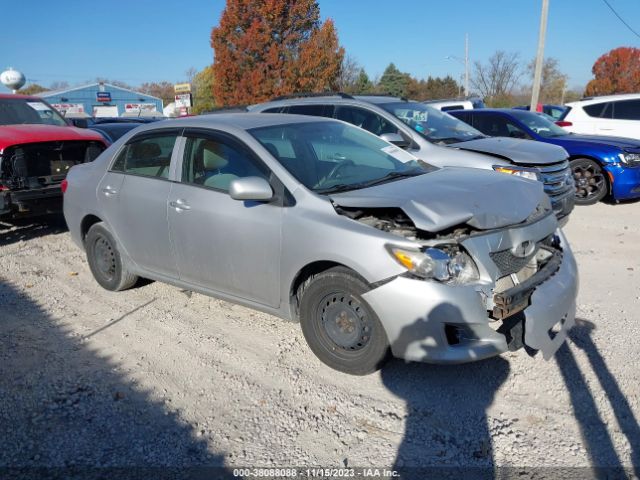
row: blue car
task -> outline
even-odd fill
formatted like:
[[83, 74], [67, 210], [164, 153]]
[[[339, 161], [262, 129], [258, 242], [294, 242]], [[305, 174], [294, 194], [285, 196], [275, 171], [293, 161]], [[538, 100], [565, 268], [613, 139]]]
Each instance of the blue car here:
[[[567, 109], [569, 107], [565, 107], [560, 105], [547, 104], [543, 104], [542, 107], [542, 112], [554, 119], [554, 121], [559, 120]], [[527, 105], [525, 106], [519, 106], [513, 107], [514, 109], [525, 110], [529, 111], [531, 106]]]
[[586, 135], [569, 133], [542, 114], [523, 110], [509, 109], [484, 109], [480, 110], [459, 110], [447, 112], [488, 135], [520, 138], [534, 140], [561, 146], [569, 153], [570, 162], [576, 185], [576, 205], [587, 205], [597, 203], [609, 193], [615, 202], [640, 198], [640, 141], [621, 137]]

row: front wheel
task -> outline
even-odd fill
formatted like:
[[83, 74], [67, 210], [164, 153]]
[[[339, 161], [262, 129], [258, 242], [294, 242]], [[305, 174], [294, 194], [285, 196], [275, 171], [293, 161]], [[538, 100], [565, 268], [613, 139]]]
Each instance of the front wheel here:
[[597, 203], [606, 196], [608, 187], [604, 172], [599, 164], [593, 160], [584, 158], [580, 158], [571, 161], [570, 163], [575, 182], [576, 188], [575, 205], [591, 205]]
[[85, 243], [85, 248], [90, 269], [97, 282], [104, 288], [111, 291], [119, 291], [127, 289], [133, 286], [137, 281], [139, 277], [129, 271], [121, 256], [114, 238], [102, 222], [93, 225], [89, 230], [86, 236]]
[[338, 267], [326, 271], [315, 276], [303, 290], [300, 305], [300, 321], [303, 334], [310, 348], [320, 360], [335, 370], [354, 375], [365, 375], [379, 370], [389, 356], [389, 346], [385, 331], [376, 314], [361, 296], [370, 289], [366, 282], [347, 269]]

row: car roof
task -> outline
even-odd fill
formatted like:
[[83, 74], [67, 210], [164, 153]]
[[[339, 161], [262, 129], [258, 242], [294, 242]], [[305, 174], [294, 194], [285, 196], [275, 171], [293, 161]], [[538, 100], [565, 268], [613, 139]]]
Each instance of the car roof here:
[[279, 114], [243, 113], [220, 113], [164, 120], [160, 122], [156, 122], [144, 124], [140, 124], [143, 131], [176, 127], [183, 128], [187, 127], [196, 128], [213, 128], [221, 126], [233, 127], [237, 129], [245, 130], [256, 128], [282, 125], [286, 125], [294, 123], [310, 123], [336, 121], [332, 119], [302, 115]]
[[568, 106], [583, 104], [592, 103], [597, 103], [607, 101], [619, 100], [630, 99], [636, 99], [640, 98], [640, 93], [632, 93], [628, 94], [607, 95], [590, 97], [586, 97], [577, 101], [573, 102], [567, 103]]
[[496, 113], [513, 113], [513, 109], [520, 113], [524, 112], [535, 113], [537, 112], [530, 112], [526, 110], [506, 108], [480, 108], [482, 109], [477, 109], [463, 110], [465, 109], [452, 110], [445, 112], [448, 113], [463, 112], [469, 114], [469, 113], [473, 114]]
[[321, 104], [332, 103], [330, 104], [346, 103], [351, 104], [359, 102], [374, 104], [395, 103], [407, 101], [407, 99], [395, 96], [381, 95], [357, 95], [353, 96], [339, 93], [329, 93], [325, 95], [318, 94], [283, 97], [278, 98], [268, 101], [250, 106], [249, 109], [251, 109], [259, 106], [263, 107], [268, 106], [279, 106], [303, 104]]

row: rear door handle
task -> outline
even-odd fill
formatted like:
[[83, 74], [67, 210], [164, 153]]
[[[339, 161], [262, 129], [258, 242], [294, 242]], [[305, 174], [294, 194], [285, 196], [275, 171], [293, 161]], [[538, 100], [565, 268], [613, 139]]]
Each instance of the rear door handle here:
[[191, 208], [185, 200], [181, 199], [177, 199], [177, 200], [169, 202], [169, 205], [177, 211], [186, 211], [191, 209]]
[[110, 196], [115, 195], [118, 193], [116, 189], [108, 185], [102, 189], [102, 191], [106, 196]]

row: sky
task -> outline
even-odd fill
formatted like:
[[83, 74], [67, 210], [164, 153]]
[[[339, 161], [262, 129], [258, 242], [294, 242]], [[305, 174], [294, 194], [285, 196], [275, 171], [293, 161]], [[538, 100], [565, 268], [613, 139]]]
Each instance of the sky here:
[[[199, 70], [213, 62], [213, 51], [210, 46], [210, 31], [218, 22], [226, 0], [103, 0], [99, 2], [84, 0], [2, 0], [2, 27], [0, 37], [0, 70], [9, 67], [22, 71], [30, 82], [48, 86], [54, 82], [81, 84], [99, 77], [122, 81], [134, 86], [150, 81], [180, 82], [186, 78], [185, 72], [192, 66]], [[401, 70], [419, 78], [450, 75], [460, 81], [465, 69], [459, 61], [444, 58], [448, 56], [464, 57], [464, 35], [469, 34], [470, 62], [485, 62], [497, 49], [518, 53], [524, 65], [534, 58], [537, 46], [541, 0], [319, 0], [321, 16], [335, 20], [341, 45], [361, 64], [372, 78], [380, 75], [391, 61]], [[629, 31], [609, 9], [603, 0], [550, 0], [549, 18], [545, 56], [557, 58], [562, 71], [569, 75], [569, 87], [582, 87], [592, 78], [591, 67], [599, 55], [619, 46], [640, 47], [640, 38]], [[635, 31], [640, 32], [640, 0], [607, 0]]]

